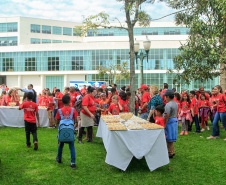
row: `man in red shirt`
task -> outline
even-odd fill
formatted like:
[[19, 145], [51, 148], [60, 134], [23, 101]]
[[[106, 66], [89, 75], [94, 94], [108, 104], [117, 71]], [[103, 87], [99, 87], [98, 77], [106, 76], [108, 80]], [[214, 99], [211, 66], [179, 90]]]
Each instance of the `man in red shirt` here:
[[64, 103], [63, 105], [62, 100], [63, 95], [60, 91], [60, 89], [57, 89], [56, 92], [56, 96], [55, 100], [59, 101], [58, 102], [58, 109], [60, 109], [64, 107]]
[[192, 127], [194, 121], [195, 122], [196, 130], [197, 133], [200, 133], [200, 127], [198, 117], [198, 110], [197, 99], [195, 97], [196, 94], [195, 91], [190, 91], [190, 99], [191, 101], [194, 114], [193, 120], [190, 124], [189, 126], [188, 124], [188, 131], [192, 131]]
[[141, 85], [141, 87], [139, 88], [142, 94], [141, 103], [141, 110], [140, 110], [137, 112], [141, 115], [139, 117], [143, 119], [147, 120], [147, 118], [149, 114], [147, 111], [147, 107], [148, 103], [149, 102], [151, 98], [149, 93], [147, 91], [148, 89], [146, 85]]
[[166, 83], [164, 83], [163, 88], [164, 88], [161, 92], [161, 96], [163, 100], [163, 105], [167, 105], [165, 104], [167, 103], [164, 95], [163, 95], [166, 91], [168, 88], [168, 84]]
[[36, 121], [36, 117], [38, 121], [38, 127], [40, 127], [39, 115], [38, 110], [38, 106], [36, 103], [32, 102], [33, 96], [34, 96], [32, 92], [28, 92], [26, 96], [27, 100], [26, 102], [22, 102], [24, 103], [20, 106], [19, 110], [24, 109], [24, 119], [25, 123], [26, 141], [26, 147], [29, 148], [30, 148], [31, 143], [30, 140], [30, 132], [31, 132], [33, 136], [34, 150], [37, 150], [38, 148], [37, 130]]
[[86, 85], [83, 86], [83, 89], [80, 90], [80, 91], [84, 97], [85, 93], [86, 95], [87, 88], [86, 90]]

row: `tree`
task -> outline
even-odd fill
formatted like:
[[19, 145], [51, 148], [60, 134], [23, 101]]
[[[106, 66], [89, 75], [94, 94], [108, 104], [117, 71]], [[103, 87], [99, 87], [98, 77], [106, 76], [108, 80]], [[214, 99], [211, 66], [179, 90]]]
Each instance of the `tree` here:
[[123, 64], [117, 64], [115, 65], [111, 63], [106, 66], [100, 66], [98, 71], [98, 75], [101, 77], [104, 77], [104, 75], [107, 75], [109, 80], [110, 85], [111, 84], [116, 83], [117, 85], [117, 82], [121, 79], [129, 79], [130, 75], [130, 73], [128, 69], [128, 63], [126, 62], [121, 63]]
[[[149, 3], [153, 3], [156, 1], [154, 0], [117, 0], [118, 2], [122, 2], [123, 4], [123, 8], [121, 9], [125, 12], [126, 20], [126, 24], [127, 26], [122, 25], [122, 23], [117, 19], [119, 18], [114, 18], [114, 19], [119, 21], [120, 25], [121, 26], [110, 26], [109, 15], [106, 13], [102, 12], [96, 15], [92, 16], [88, 16], [84, 21], [82, 26], [76, 26], [77, 29], [75, 31], [82, 36], [85, 36], [89, 29], [97, 30], [100, 27], [108, 29], [115, 28], [124, 29], [128, 31], [129, 40], [130, 48], [130, 88], [131, 92], [135, 92], [135, 63], [134, 40], [134, 36], [133, 29], [137, 22], [140, 26], [149, 26], [151, 19], [150, 15], [146, 12], [141, 9], [141, 5], [144, 4]], [[130, 112], [135, 112], [135, 97], [131, 95], [129, 109], [130, 107]], [[165, 0], [161, 0], [159, 1], [163, 1]]]
[[175, 9], [184, 9], [175, 15], [175, 20], [178, 25], [185, 25], [190, 28], [190, 33], [189, 40], [179, 48], [182, 53], [174, 58], [174, 62], [175, 68], [177, 73], [174, 80], [174, 83], [180, 84], [182, 81], [189, 85], [192, 80], [199, 80], [202, 82], [209, 79], [213, 79], [213, 78], [226, 73], [226, 69], [225, 65], [226, 63], [225, 58], [226, 48], [225, 50], [226, 42], [226, 0], [170, 0], [168, 2], [169, 6]]

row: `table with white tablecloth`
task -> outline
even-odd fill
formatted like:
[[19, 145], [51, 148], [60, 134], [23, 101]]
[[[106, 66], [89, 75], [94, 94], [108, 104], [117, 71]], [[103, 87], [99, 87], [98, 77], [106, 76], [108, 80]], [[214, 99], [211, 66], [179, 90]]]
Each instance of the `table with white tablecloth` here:
[[[0, 107], [0, 127], [6, 126], [7, 127], [18, 127], [20, 128], [25, 126], [24, 123], [24, 111], [22, 110], [18, 110], [18, 107], [11, 107], [13, 108], [7, 107]], [[39, 111], [40, 127], [49, 127], [49, 123], [47, 110], [45, 109], [39, 109]]]
[[165, 136], [164, 129], [147, 130], [146, 129], [142, 130], [138, 130], [116, 131], [110, 131], [105, 123], [101, 118], [100, 121], [97, 132], [96, 136], [102, 138], [107, 153], [105, 162], [110, 165], [114, 166], [124, 171], [126, 170], [132, 160], [133, 156], [140, 160], [143, 157], [145, 157], [148, 166], [151, 172], [152, 171], [160, 167], [168, 164], [169, 162], [168, 152], [166, 142]]

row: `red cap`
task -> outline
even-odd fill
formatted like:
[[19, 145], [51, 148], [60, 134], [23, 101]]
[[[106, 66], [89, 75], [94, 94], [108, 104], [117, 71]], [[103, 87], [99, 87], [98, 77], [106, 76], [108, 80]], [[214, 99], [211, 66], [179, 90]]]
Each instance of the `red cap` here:
[[130, 88], [130, 85], [127, 87]]
[[204, 90], [204, 87], [200, 87], [199, 90]]
[[142, 84], [140, 88], [138, 89], [146, 89], [144, 90], [148, 89], [146, 85]]

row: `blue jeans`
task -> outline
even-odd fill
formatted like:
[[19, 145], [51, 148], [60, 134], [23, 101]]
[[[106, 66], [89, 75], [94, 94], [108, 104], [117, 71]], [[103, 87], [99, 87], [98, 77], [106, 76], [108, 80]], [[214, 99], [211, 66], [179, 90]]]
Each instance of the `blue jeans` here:
[[145, 120], [147, 120], [149, 114], [150, 113], [146, 112], [141, 114], [140, 115], [139, 117]]
[[137, 109], [135, 109], [135, 116], [139, 115], [138, 114], [139, 108]]
[[226, 112], [216, 112], [213, 122], [213, 129], [212, 136], [220, 136], [220, 132], [218, 123], [220, 119], [222, 123], [225, 129], [226, 129]]
[[[74, 163], [75, 165], [76, 154], [74, 145], [74, 141], [72, 142], [67, 143], [69, 144], [69, 147], [71, 155], [71, 163]], [[58, 159], [62, 160], [60, 159], [62, 159], [62, 155], [64, 144], [64, 142], [59, 142], [58, 149], [58, 156], [57, 154]]]
[[193, 118], [193, 120], [191, 124], [191, 129], [192, 131], [192, 126], [193, 122], [195, 122], [196, 130], [196, 132], [200, 132], [200, 128], [199, 124], [198, 115], [195, 115]]

